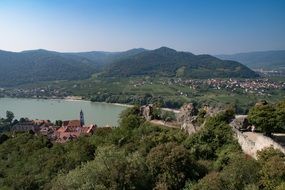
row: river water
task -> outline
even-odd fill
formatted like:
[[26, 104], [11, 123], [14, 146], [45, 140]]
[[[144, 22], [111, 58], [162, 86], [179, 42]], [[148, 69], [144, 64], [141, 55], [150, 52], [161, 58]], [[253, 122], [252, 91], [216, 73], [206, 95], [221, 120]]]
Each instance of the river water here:
[[0, 117], [6, 117], [6, 110], [12, 111], [17, 119], [24, 117], [31, 119], [37, 119], [50, 120], [53, 122], [56, 120], [66, 120], [79, 119], [80, 110], [82, 110], [84, 114], [85, 124], [96, 124], [99, 126], [106, 126], [104, 125], [117, 126], [118, 124], [119, 114], [127, 107], [118, 105], [111, 104], [86, 101], [50, 99], [34, 99], [12, 98], [0, 98]]

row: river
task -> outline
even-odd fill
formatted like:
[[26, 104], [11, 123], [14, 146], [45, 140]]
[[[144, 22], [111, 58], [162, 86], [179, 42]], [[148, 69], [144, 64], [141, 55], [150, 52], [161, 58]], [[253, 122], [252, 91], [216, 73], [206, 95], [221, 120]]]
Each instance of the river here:
[[49, 119], [53, 122], [56, 120], [66, 120], [79, 119], [80, 110], [82, 110], [84, 114], [85, 124], [96, 124], [99, 126], [106, 126], [104, 125], [117, 126], [118, 124], [119, 115], [126, 107], [124, 106], [111, 104], [86, 101], [76, 100], [47, 99], [35, 99], [13, 98], [0, 98], [0, 117], [6, 117], [6, 110], [12, 111], [17, 119], [24, 117], [31, 119], [41, 119], [45, 120]]

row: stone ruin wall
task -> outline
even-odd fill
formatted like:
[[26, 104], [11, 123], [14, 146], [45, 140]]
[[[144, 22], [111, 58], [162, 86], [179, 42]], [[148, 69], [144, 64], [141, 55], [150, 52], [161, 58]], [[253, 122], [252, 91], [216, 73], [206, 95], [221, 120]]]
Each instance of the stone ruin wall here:
[[260, 134], [257, 136], [255, 141], [250, 140], [247, 136], [238, 130], [234, 128], [233, 128], [236, 137], [238, 141], [238, 142], [242, 148], [243, 152], [251, 156], [256, 159], [257, 157], [257, 151], [259, 151], [267, 147], [273, 146], [273, 148], [278, 149], [284, 153], [285, 155], [285, 148], [270, 138], [262, 135]]

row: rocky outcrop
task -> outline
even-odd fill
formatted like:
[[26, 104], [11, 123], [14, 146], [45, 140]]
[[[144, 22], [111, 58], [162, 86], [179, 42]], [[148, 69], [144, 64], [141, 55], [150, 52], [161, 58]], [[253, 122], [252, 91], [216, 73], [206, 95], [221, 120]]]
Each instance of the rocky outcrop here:
[[190, 123], [192, 122], [186, 123], [186, 122], [181, 125], [181, 129], [187, 132], [189, 135], [195, 133], [200, 130], [200, 127], [195, 125], [196, 124]]
[[219, 113], [223, 111], [224, 109], [220, 107], [212, 107], [206, 104], [203, 106], [203, 109], [206, 113], [205, 117], [212, 117]]
[[200, 127], [196, 125], [197, 115], [198, 111], [195, 106], [191, 103], [184, 105], [180, 110], [179, 114], [177, 116], [177, 120], [180, 124], [181, 122], [181, 129], [186, 131], [189, 135], [190, 134], [197, 132], [200, 128]]
[[153, 111], [153, 105], [150, 104], [150, 105], [141, 106], [140, 109], [140, 115], [141, 115], [148, 121], [150, 121], [152, 119]]
[[[181, 129], [187, 131], [189, 135], [190, 134], [194, 133], [201, 129], [205, 123], [205, 122], [202, 124], [197, 124], [200, 123], [196, 121], [198, 120], [198, 109], [191, 103], [184, 105], [180, 110], [179, 114], [177, 116], [177, 120], [180, 124], [181, 122]], [[201, 111], [205, 112], [205, 115], [204, 113], [203, 118], [211, 117], [222, 111], [222, 109], [220, 108], [215, 107], [211, 107], [208, 105], [204, 105], [204, 106]], [[199, 116], [200, 118], [201, 116], [201, 115]]]
[[188, 104], [187, 104], [182, 107], [181, 106], [180, 112], [177, 117], [177, 121], [179, 122], [186, 123], [184, 122], [189, 122], [193, 121], [193, 117], [197, 115], [198, 111], [196, 107], [191, 103], [190, 103]]
[[234, 120], [231, 123], [232, 126], [241, 131], [244, 131], [249, 130], [250, 127], [249, 122], [247, 118], [247, 115], [240, 115], [236, 116]]

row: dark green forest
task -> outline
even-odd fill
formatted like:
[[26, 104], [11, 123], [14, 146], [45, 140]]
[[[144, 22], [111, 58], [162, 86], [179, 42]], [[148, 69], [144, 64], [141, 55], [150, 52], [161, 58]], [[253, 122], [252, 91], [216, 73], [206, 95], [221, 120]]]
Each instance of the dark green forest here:
[[74, 58], [66, 57], [60, 54], [60, 53], [43, 50], [36, 50], [34, 51], [26, 51], [18, 53], [12, 52], [0, 51], [0, 85], [1, 87], [22, 85], [21, 84], [33, 83], [41, 81], [69, 80], [77, 80], [89, 78], [96, 70], [96, 67], [89, 60], [82, 58]]
[[200, 78], [224, 78], [228, 77], [253, 78], [258, 76], [257, 74], [245, 66], [237, 62], [233, 61], [224, 61], [209, 55], [195, 55], [191, 53], [185, 52], [178, 52], [172, 49], [166, 47], [162, 47], [155, 50], [150, 51], [146, 51], [125, 59], [120, 60], [113, 63], [108, 66], [104, 75], [113, 77], [118, 76], [122, 77], [123, 76], [127, 77], [132, 76], [159, 76], [176, 77]]
[[119, 128], [99, 128], [92, 137], [83, 137], [65, 144], [54, 144], [42, 136], [38, 136], [30, 133], [2, 133], [0, 139], [0, 189], [105, 189], [155, 189], [216, 190], [225, 189], [232, 190], [241, 189], [254, 190], [258, 189], [275, 190], [281, 190], [285, 188], [285, 155], [271, 147], [257, 153], [259, 158], [256, 160], [243, 153], [233, 134], [232, 128], [227, 124], [233, 116], [231, 112], [227, 111], [206, 119], [206, 124], [200, 131], [190, 136], [180, 130], [161, 127], [152, 125], [139, 116], [137, 107], [127, 109], [121, 115]]
[[196, 55], [185, 52], [178, 52], [169, 48], [163, 47], [155, 50], [134, 49], [123, 52], [93, 52], [71, 53], [62, 53], [44, 50], [35, 50], [19, 52], [19, 53], [14, 52], [0, 51], [0, 87], [15, 86], [43, 81], [57, 81], [62, 80], [73, 81], [86, 79], [91, 77], [95, 73], [100, 73], [103, 77], [155, 76], [171, 76], [195, 78], [204, 78], [217, 77], [221, 78], [230, 77], [253, 78], [258, 76], [257, 74], [245, 66], [235, 61], [224, 61], [209, 55]]

